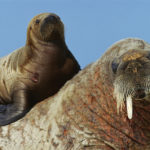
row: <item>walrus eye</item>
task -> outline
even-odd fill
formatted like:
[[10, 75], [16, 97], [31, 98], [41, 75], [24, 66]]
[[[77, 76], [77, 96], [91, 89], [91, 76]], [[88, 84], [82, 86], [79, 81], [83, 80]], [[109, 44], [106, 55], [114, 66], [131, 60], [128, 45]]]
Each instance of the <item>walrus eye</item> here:
[[114, 60], [111, 65], [113, 73], [116, 73], [117, 71], [117, 70], [119, 63], [118, 63]]
[[35, 23], [38, 24], [40, 23], [40, 20], [38, 19], [36, 19]]

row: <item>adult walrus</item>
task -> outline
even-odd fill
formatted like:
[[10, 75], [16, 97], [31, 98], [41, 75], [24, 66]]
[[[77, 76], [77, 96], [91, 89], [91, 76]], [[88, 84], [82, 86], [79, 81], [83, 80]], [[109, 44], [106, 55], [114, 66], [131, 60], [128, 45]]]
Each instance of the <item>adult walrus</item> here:
[[64, 33], [64, 26], [62, 22], [59, 17], [55, 14], [51, 13], [43, 13], [34, 17], [31, 21], [28, 26], [27, 33], [27, 38], [25, 46], [21, 48], [16, 50], [7, 56], [0, 59], [0, 121], [0, 125], [6, 125], [19, 119], [27, 113], [31, 109], [33, 105], [42, 100], [52, 95], [57, 92], [64, 83], [71, 78], [80, 70], [80, 66], [74, 57], [68, 49], [65, 42]]
[[[75, 78], [70, 81], [71, 83], [64, 87], [62, 92], [59, 96], [63, 97], [61, 101], [58, 97], [59, 102], [56, 108], [62, 111], [53, 116], [49, 121], [52, 127], [51, 130], [52, 134], [50, 135], [51, 141], [50, 149], [57, 149], [63, 150], [67, 148], [70, 149], [74, 149], [103, 150], [150, 150], [150, 45], [144, 41], [139, 39], [130, 38], [122, 40], [112, 45], [99, 60], [83, 69]], [[54, 107], [55, 103], [50, 107]], [[50, 120], [54, 120], [51, 124]]]

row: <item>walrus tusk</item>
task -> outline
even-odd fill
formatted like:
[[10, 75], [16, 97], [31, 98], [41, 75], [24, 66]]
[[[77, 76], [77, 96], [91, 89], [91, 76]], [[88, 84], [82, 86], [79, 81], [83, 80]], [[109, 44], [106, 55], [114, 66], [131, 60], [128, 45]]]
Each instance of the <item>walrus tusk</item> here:
[[132, 119], [133, 111], [132, 100], [131, 96], [128, 96], [126, 100], [126, 103], [127, 107], [126, 105], [127, 109], [127, 114], [129, 119]]

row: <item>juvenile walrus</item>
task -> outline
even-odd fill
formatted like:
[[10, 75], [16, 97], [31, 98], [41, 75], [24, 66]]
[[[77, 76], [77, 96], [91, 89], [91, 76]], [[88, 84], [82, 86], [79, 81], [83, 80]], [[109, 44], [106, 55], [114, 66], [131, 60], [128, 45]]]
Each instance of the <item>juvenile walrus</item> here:
[[36, 103], [56, 93], [62, 86], [65, 82], [71, 78], [80, 70], [80, 66], [74, 57], [68, 49], [65, 42], [64, 33], [64, 26], [62, 22], [59, 17], [55, 14], [51, 13], [43, 13], [34, 17], [31, 21], [28, 26], [27, 33], [27, 38], [25, 46], [0, 59], [0, 125], [6, 125], [11, 123], [19, 119], [25, 115]]

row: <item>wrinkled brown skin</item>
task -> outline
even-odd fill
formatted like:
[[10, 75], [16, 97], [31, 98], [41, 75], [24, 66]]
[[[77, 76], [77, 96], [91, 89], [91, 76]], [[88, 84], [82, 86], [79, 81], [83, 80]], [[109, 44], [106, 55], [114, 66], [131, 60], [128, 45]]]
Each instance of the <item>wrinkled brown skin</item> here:
[[[135, 100], [133, 105], [134, 107], [133, 117], [130, 121], [127, 116], [126, 108], [124, 105], [121, 112], [121, 109], [118, 115], [117, 111], [117, 105], [116, 100], [114, 97], [114, 82], [117, 76], [113, 73], [111, 64], [115, 58], [122, 58], [123, 54], [131, 54], [131, 49], [141, 50], [136, 52], [136, 55], [132, 55], [124, 58], [129, 61], [134, 58], [149, 60], [145, 54], [141, 58], [141, 51], [143, 50], [150, 51], [150, 45], [142, 40], [136, 39], [126, 39], [118, 42], [108, 49], [104, 55], [99, 60], [82, 70], [62, 87], [59, 92], [55, 96], [51, 97], [46, 100], [39, 103], [24, 117], [20, 120], [5, 127], [1, 127], [0, 134], [0, 146], [1, 150], [41, 150], [150, 150], [150, 103], [144, 100], [139, 101]], [[143, 71], [148, 74], [149, 70], [147, 70], [148, 65]], [[136, 76], [133, 71], [133, 76]]]
[[13, 52], [9, 55], [0, 59], [0, 113], [0, 126], [6, 125], [11, 123], [19, 119], [25, 115], [36, 103], [56, 93], [62, 86], [66, 81], [70, 79], [80, 70], [80, 66], [74, 57], [68, 49], [65, 42], [64, 35], [64, 26], [60, 19], [56, 14], [48, 13], [43, 13], [34, 17], [29, 24], [27, 31], [27, 38], [25, 46]]
[[[125, 39], [115, 44], [107, 50], [100, 60], [84, 69], [80, 74], [78, 74], [74, 80], [74, 87], [67, 87], [72, 90], [68, 91], [67, 98], [63, 100], [63, 111], [55, 118], [59, 131], [55, 135], [52, 142], [55, 147], [59, 150], [62, 145], [61, 142], [65, 145], [61, 150], [75, 150], [73, 149], [84, 150], [138, 150], [144, 149], [150, 150], [150, 102], [143, 99], [139, 100], [133, 100], [133, 117], [130, 121], [127, 116], [126, 107], [125, 108], [126, 102], [122, 107], [122, 111], [121, 109], [118, 115], [117, 111], [117, 107], [116, 100], [114, 96], [114, 83], [121, 74], [124, 78], [120, 82], [125, 82], [124, 88], [130, 88], [126, 85], [130, 83], [131, 78], [132, 82], [131, 88], [136, 86], [138, 82], [142, 87], [145, 83], [149, 83], [150, 80], [143, 80], [145, 76], [150, 79], [150, 60], [149, 56], [150, 52], [150, 45], [142, 40], [136, 39]], [[130, 67], [119, 68], [114, 75], [112, 68], [112, 63], [115, 58], [119, 58], [119, 64], [122, 63], [124, 64], [128, 62]], [[141, 65], [139, 68], [135, 65], [130, 65], [133, 60], [134, 64], [136, 62]], [[56, 132], [54, 128], [51, 128], [52, 132]], [[137, 72], [133, 71], [137, 67]], [[61, 118], [65, 118], [62, 122]], [[74, 96], [71, 94], [74, 93]]]

